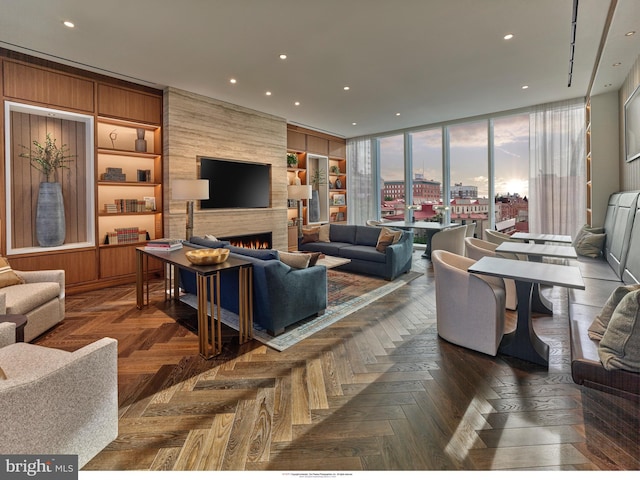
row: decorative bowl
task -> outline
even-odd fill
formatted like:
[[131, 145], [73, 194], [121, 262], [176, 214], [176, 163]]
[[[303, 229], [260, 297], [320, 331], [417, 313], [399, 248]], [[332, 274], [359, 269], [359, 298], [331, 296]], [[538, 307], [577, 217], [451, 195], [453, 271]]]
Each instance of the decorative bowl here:
[[230, 250], [226, 248], [216, 248], [214, 249], [196, 249], [185, 252], [185, 255], [192, 264], [199, 265], [212, 265], [225, 262], [229, 256]]

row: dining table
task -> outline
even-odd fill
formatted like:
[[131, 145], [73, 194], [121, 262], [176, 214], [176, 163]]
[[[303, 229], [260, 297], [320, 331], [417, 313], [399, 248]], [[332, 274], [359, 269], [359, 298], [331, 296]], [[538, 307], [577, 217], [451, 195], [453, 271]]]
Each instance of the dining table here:
[[425, 230], [426, 234], [426, 242], [425, 251], [422, 256], [422, 258], [431, 259], [431, 240], [434, 234], [442, 230], [460, 225], [458, 223], [452, 222], [443, 223], [439, 222], [415, 221], [416, 222], [406, 221], [395, 221], [393, 222], [385, 222], [379, 225], [381, 226], [410, 230], [418, 229]]
[[518, 304], [517, 309], [517, 325], [514, 331], [504, 335], [499, 348], [499, 353], [528, 361], [548, 368], [549, 362], [549, 346], [536, 333], [533, 327], [532, 316], [532, 300], [533, 288], [535, 284], [543, 284], [584, 290], [585, 286], [583, 278], [578, 267], [574, 266], [525, 261], [488, 256], [482, 258], [468, 268], [468, 272], [476, 274], [500, 277], [515, 280]]
[[[543, 257], [550, 257], [564, 259], [575, 259], [578, 257], [575, 248], [569, 245], [555, 245], [535, 243], [504, 242], [495, 248], [496, 253], [502, 253], [519, 255], [520, 257], [525, 256], [530, 261], [539, 263], [543, 261]], [[532, 299], [532, 310], [536, 312], [551, 315], [553, 314], [553, 307], [551, 302], [541, 293], [539, 284], [534, 284]]]
[[545, 244], [550, 242], [555, 243], [572, 243], [572, 237], [568, 235], [547, 234], [541, 233], [520, 232], [516, 232], [510, 237], [518, 240], [523, 240], [526, 242], [532, 242], [538, 244]]

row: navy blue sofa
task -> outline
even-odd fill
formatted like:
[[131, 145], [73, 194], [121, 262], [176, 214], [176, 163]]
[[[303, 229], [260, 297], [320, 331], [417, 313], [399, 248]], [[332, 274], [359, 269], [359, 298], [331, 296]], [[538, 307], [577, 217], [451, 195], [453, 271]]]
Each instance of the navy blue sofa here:
[[[232, 256], [249, 261], [253, 264], [253, 301], [254, 321], [273, 335], [281, 334], [286, 327], [309, 317], [323, 314], [327, 306], [327, 278], [326, 267], [318, 265], [304, 269], [294, 269], [281, 262], [277, 250], [249, 249], [232, 246], [227, 242], [209, 240], [202, 237], [192, 237], [189, 242], [184, 242], [185, 246], [196, 248], [229, 248]], [[230, 271], [221, 273], [221, 307], [227, 310], [238, 314], [238, 271]], [[194, 273], [179, 270], [180, 286], [188, 293], [196, 294], [196, 279]]]
[[409, 231], [403, 231], [400, 240], [395, 244], [388, 246], [384, 252], [379, 252], [376, 248], [379, 235], [382, 227], [377, 227], [339, 224], [331, 224], [329, 234], [330, 242], [315, 242], [303, 243], [298, 246], [300, 251], [321, 252], [327, 255], [351, 259], [351, 262], [337, 268], [357, 273], [362, 273], [382, 277], [388, 280], [392, 280], [401, 274], [407, 272], [411, 269], [413, 248], [413, 233]]

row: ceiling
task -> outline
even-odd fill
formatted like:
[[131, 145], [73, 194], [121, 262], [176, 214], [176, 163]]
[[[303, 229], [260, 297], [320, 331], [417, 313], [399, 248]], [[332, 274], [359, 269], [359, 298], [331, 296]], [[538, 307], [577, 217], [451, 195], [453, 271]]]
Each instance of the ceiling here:
[[[618, 90], [640, 52], [640, 0], [618, 0], [599, 66], [595, 65], [610, 5], [608, 0], [579, 0], [572, 81], [568, 86], [573, 0], [180, 0], [46, 0], [0, 0], [0, 46], [155, 87], [171, 86], [285, 118], [288, 122], [349, 138], [497, 112], [586, 95], [596, 67], [592, 94]], [[74, 29], [62, 26], [64, 19], [75, 23]], [[515, 36], [509, 41], [502, 39], [509, 32]], [[631, 37], [623, 34], [632, 30], [639, 32]]]

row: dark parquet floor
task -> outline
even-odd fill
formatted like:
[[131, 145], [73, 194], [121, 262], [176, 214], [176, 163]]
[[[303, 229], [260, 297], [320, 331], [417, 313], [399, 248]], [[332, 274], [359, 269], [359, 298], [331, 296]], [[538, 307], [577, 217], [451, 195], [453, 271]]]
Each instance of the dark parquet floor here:
[[66, 297], [67, 319], [36, 343], [72, 351], [105, 335], [119, 340], [119, 394], [120, 410], [119, 437], [87, 465], [84, 470], [280, 470], [284, 471], [437, 470], [635, 470], [640, 468], [640, 418], [638, 405], [623, 399], [574, 385], [570, 373], [566, 290], [554, 289], [546, 292], [554, 301], [555, 316], [535, 318], [535, 328], [551, 347], [551, 364], [548, 370], [508, 357], [490, 357], [449, 344], [437, 337], [433, 270], [416, 252], [414, 270], [424, 270], [425, 275], [285, 351], [277, 352], [254, 341], [239, 346], [234, 330], [224, 329], [224, 353], [209, 362], [199, 357], [196, 335], [176, 321], [194, 315], [190, 309], [163, 302], [162, 281], [153, 282], [150, 307], [136, 310], [134, 284]]

